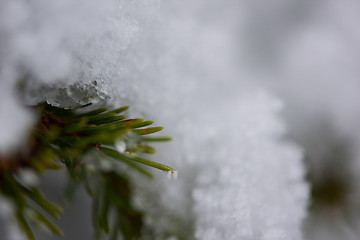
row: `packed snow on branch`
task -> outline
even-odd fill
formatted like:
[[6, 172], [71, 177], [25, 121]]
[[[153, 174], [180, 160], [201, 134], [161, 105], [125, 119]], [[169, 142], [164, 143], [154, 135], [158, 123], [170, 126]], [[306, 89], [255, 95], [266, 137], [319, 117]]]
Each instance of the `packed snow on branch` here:
[[[10, 140], [12, 148], [32, 119], [19, 102], [32, 105], [45, 100], [57, 106], [69, 107], [88, 102], [109, 106], [130, 105], [132, 116], [143, 116], [166, 127], [164, 134], [174, 137], [172, 142], [157, 146], [158, 152], [153, 159], [175, 167], [179, 174], [177, 180], [169, 180], [166, 175], [159, 173], [155, 180], [151, 181], [135, 175], [136, 205], [146, 211], [146, 226], [143, 239], [197, 239], [202, 240], [231, 239], [293, 240], [302, 239], [301, 226], [306, 213], [308, 187], [304, 180], [304, 169], [302, 165], [302, 152], [299, 147], [283, 139], [286, 129], [279, 112], [282, 108], [282, 102], [253, 83], [251, 77], [241, 70], [238, 57], [239, 30], [243, 25], [246, 8], [237, 1], [230, 1], [226, 4], [218, 1], [164, 1], [150, 0], [128, 1], [84, 1], [7, 0], [0, 2], [0, 52], [1, 90], [12, 94], [0, 95], [1, 129], [0, 150], [8, 149]], [[21, 99], [12, 93], [20, 82]]]

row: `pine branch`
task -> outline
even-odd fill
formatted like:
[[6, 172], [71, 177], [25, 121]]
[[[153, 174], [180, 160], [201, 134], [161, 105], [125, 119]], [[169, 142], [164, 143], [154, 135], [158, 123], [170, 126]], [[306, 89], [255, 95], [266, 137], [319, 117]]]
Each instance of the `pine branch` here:
[[[46, 199], [39, 189], [35, 187], [30, 187], [18, 180], [19, 172], [23, 169], [31, 169], [39, 175], [49, 169], [61, 170], [66, 169], [71, 177], [71, 182], [66, 193], [69, 198], [77, 187], [82, 184], [93, 199], [93, 213], [94, 239], [101, 239], [106, 236], [116, 240], [119, 236], [126, 240], [137, 239], [140, 235], [142, 224], [142, 213], [133, 207], [131, 199], [132, 195], [131, 185], [126, 173], [117, 170], [116, 166], [121, 165], [135, 170], [151, 178], [151, 174], [146, 168], [147, 166], [165, 171], [174, 174], [175, 170], [168, 166], [139, 157], [140, 154], [150, 154], [155, 153], [155, 149], [148, 145], [148, 142], [171, 140], [166, 137], [147, 137], [143, 136], [160, 131], [163, 127], [147, 127], [154, 123], [143, 119], [126, 119], [125, 115], [118, 115], [126, 110], [128, 106], [112, 110], [101, 108], [86, 112], [83, 110], [91, 104], [72, 109], [63, 109], [43, 103], [35, 107], [40, 117], [39, 122], [33, 131], [26, 147], [11, 154], [0, 154], [0, 194], [6, 197], [13, 203], [19, 227], [27, 236], [29, 240], [35, 239], [31, 226], [40, 226], [45, 227], [56, 235], [63, 235], [62, 231], [48, 219], [48, 216], [58, 220], [62, 209]], [[49, 215], [43, 215], [30, 202], [34, 203]], [[91, 154], [98, 157], [90, 161], [85, 158]]]

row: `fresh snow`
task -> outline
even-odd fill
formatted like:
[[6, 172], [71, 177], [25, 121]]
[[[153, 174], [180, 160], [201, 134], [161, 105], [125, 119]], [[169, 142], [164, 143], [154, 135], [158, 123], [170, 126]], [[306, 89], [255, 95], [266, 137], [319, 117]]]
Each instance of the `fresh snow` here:
[[[253, 82], [253, 76], [244, 71], [238, 58], [241, 28], [245, 25], [246, 9], [239, 1], [230, 1], [226, 4], [215, 0], [181, 1], [142, 0], [138, 1], [95, 1], [3, 0], [0, 4], [0, 54], [1, 92], [8, 93], [0, 96], [1, 127], [0, 150], [6, 150], [22, 138], [26, 128], [33, 120], [27, 111], [18, 103], [13, 93], [16, 81], [27, 74], [31, 75], [21, 94], [21, 100], [30, 105], [45, 100], [57, 106], [68, 107], [87, 102], [112, 106], [131, 105], [130, 115], [152, 120], [167, 128], [161, 133], [173, 137], [173, 142], [157, 144], [158, 153], [153, 156], [154, 160], [167, 164], [177, 169], [170, 180], [162, 172], [156, 172], [157, 177], [153, 182], [134, 174], [136, 194], [135, 203], [146, 212], [146, 227], [143, 239], [192, 239], [207, 240], [226, 239], [263, 240], [302, 239], [302, 221], [305, 217], [308, 197], [308, 184], [304, 181], [303, 152], [298, 146], [285, 139], [286, 127], [280, 116], [283, 102]], [[125, 147], [119, 142], [119, 151]]]

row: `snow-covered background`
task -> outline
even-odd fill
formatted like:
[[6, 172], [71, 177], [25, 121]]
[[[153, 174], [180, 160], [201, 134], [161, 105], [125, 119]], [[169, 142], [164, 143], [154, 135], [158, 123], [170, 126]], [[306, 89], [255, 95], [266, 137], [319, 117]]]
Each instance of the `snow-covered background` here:
[[[136, 204], [147, 210], [147, 229], [143, 239], [197, 239], [201, 240], [234, 239], [290, 240], [305, 239], [359, 239], [360, 212], [357, 203], [360, 199], [358, 171], [360, 167], [359, 109], [360, 75], [359, 31], [356, 27], [360, 17], [360, 3], [355, 0], [304, 1], [300, 0], [166, 0], [62, 0], [0, 0], [0, 152], [10, 151], [21, 143], [34, 119], [24, 106], [46, 100], [63, 108], [90, 102], [111, 106], [131, 105], [130, 116], [150, 119], [167, 128], [163, 133], [174, 137], [172, 142], [159, 145], [155, 159], [175, 167], [179, 172], [178, 180], [169, 180], [160, 172], [154, 181], [147, 182], [138, 180]], [[85, 197], [69, 209], [72, 215], [66, 216], [61, 224], [65, 228], [66, 239], [87, 239], [91, 236], [88, 201]], [[9, 213], [7, 202], [2, 200], [0, 209], [2, 222]], [[9, 235], [14, 231], [3, 226], [0, 230]], [[56, 182], [62, 176], [48, 176]], [[53, 194], [57, 200], [59, 192]]]

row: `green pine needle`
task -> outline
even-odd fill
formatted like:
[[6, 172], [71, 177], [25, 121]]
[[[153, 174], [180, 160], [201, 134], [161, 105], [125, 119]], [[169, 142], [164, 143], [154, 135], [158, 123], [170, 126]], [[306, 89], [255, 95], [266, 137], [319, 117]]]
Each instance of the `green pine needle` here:
[[[170, 141], [169, 137], [142, 137], [162, 130], [162, 127], [147, 127], [154, 123], [143, 119], [126, 119], [125, 115], [118, 115], [130, 107], [126, 106], [111, 110], [105, 107], [83, 112], [90, 104], [85, 104], [73, 109], [63, 109], [43, 102], [35, 108], [40, 120], [29, 140], [27, 151], [21, 150], [10, 155], [0, 154], [0, 194], [12, 201], [15, 207], [15, 215], [19, 226], [30, 240], [36, 240], [30, 225], [31, 222], [35, 226], [44, 226], [55, 234], [62, 236], [63, 232], [48, 218], [59, 219], [62, 208], [48, 200], [38, 188], [25, 186], [17, 180], [17, 173], [19, 169], [26, 168], [31, 169], [40, 175], [45, 171], [49, 169], [59, 170], [66, 169], [71, 179], [66, 195], [70, 197], [81, 183], [94, 200], [93, 217], [95, 239], [100, 239], [101, 236], [108, 236], [110, 240], [120, 238], [128, 240], [134, 240], [139, 238], [141, 232], [142, 220], [142, 213], [132, 206], [132, 196], [130, 184], [126, 173], [112, 168], [117, 164], [124, 164], [146, 176], [154, 177], [149, 171], [140, 165], [144, 165], [168, 172], [176, 172], [173, 168], [138, 156], [138, 154], [152, 154], [157, 151], [146, 143], [159, 141]], [[84, 157], [96, 152], [101, 152], [98, 158], [94, 157], [89, 161]], [[33, 207], [34, 203], [44, 211], [46, 216]], [[121, 152], [115, 150], [119, 142], [123, 144]], [[108, 164], [110, 168], [102, 167]]]

